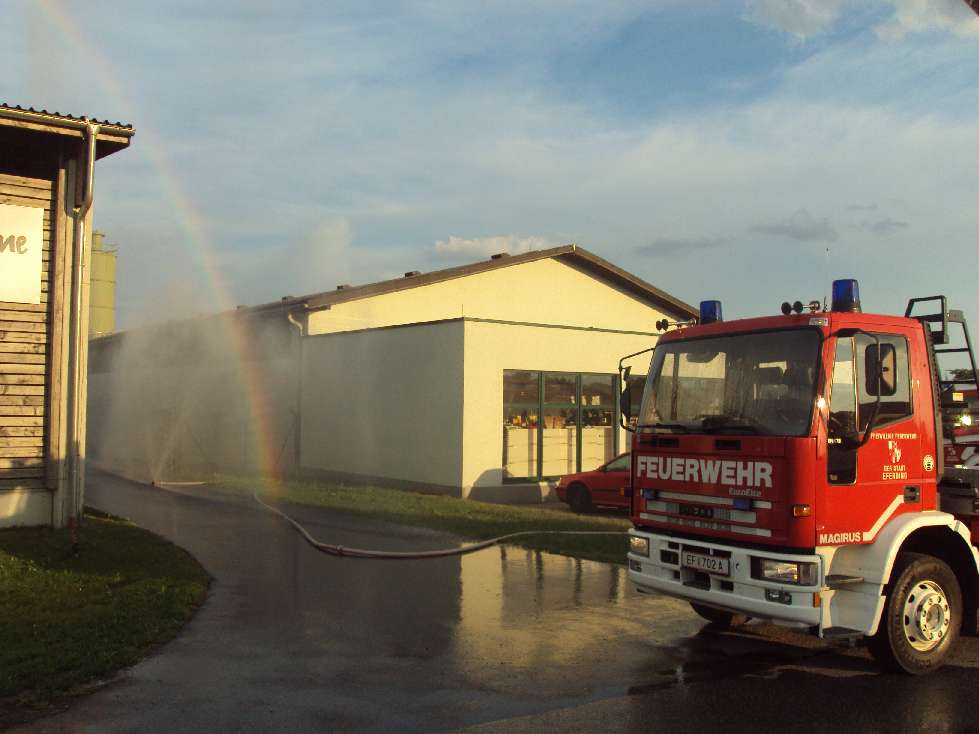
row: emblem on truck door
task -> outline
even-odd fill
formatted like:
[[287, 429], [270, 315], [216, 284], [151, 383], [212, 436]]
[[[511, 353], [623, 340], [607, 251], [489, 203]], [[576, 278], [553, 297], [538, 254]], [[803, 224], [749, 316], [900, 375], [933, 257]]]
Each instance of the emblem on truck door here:
[[923, 467], [925, 471], [929, 472], [933, 471], [934, 467], [934, 457], [930, 454], [926, 454], [923, 458]]
[[902, 451], [898, 442], [894, 440], [888, 440], [888, 451], [889, 449], [892, 464], [899, 464], [902, 456]]

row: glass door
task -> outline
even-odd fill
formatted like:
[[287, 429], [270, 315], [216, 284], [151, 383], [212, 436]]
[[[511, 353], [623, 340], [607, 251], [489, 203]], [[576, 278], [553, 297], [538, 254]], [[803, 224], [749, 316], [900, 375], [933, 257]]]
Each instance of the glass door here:
[[615, 416], [615, 377], [601, 374], [581, 374], [581, 415], [580, 470], [589, 471], [614, 458], [616, 423]]
[[565, 373], [543, 373], [543, 397], [542, 414], [543, 426], [541, 434], [541, 477], [552, 477], [577, 472], [578, 440], [578, 394], [577, 375]]
[[503, 479], [525, 478], [535, 480], [539, 477], [538, 467], [538, 432], [540, 409], [540, 373], [535, 371], [505, 370], [503, 375], [504, 397]]

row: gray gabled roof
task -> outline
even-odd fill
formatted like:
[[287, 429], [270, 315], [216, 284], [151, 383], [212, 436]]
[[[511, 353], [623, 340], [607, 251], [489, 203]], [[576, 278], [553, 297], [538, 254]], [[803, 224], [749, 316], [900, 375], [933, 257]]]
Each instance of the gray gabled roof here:
[[530, 262], [551, 258], [576, 266], [623, 289], [636, 297], [673, 315], [695, 317], [699, 313], [694, 307], [575, 244], [562, 246], [515, 255], [501, 254], [480, 262], [423, 273], [407, 273], [404, 277], [358, 286], [341, 286], [334, 290], [295, 298], [289, 297], [276, 302], [253, 307], [250, 311], [300, 307], [312, 311], [328, 308], [334, 305], [437, 283]]

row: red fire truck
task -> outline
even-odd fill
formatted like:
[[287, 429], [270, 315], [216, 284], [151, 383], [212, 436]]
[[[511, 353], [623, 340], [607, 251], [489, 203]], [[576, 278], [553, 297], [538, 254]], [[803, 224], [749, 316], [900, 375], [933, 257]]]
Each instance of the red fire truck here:
[[[979, 470], [947, 461], [946, 445], [959, 439], [942, 393], [960, 383], [977, 383], [976, 364], [963, 314], [947, 309], [944, 295], [911, 300], [904, 317], [862, 314], [856, 280], [834, 281], [832, 307], [828, 311], [817, 301], [782, 305], [783, 315], [723, 322], [719, 301], [703, 301], [699, 322], [656, 324], [664, 333], [653, 350], [639, 415], [630, 422], [628, 388], [622, 395], [623, 425], [632, 431], [632, 521], [628, 559], [628, 577], [640, 592], [657, 591], [688, 600], [697, 613], [718, 625], [735, 625], [754, 617], [806, 629], [824, 638], [866, 639], [875, 657], [885, 667], [917, 675], [940, 667], [959, 634], [976, 634], [979, 587]], [[939, 362], [950, 351], [971, 364], [970, 379], [943, 380]]]

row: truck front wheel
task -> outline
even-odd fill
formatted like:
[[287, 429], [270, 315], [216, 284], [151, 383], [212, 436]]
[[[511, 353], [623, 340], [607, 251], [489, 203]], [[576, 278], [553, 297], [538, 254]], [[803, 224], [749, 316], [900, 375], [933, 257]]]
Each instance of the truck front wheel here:
[[692, 609], [701, 617], [717, 627], [725, 629], [744, 625], [751, 619], [746, 615], [725, 611], [697, 603], [691, 602]]
[[869, 641], [869, 648], [883, 668], [912, 675], [927, 673], [940, 668], [959, 634], [962, 621], [962, 597], [959, 584], [953, 572], [943, 561], [927, 555], [914, 553], [902, 553], [897, 557], [891, 576], [893, 580], [878, 631]]

